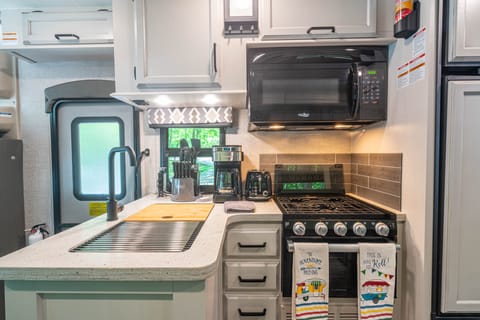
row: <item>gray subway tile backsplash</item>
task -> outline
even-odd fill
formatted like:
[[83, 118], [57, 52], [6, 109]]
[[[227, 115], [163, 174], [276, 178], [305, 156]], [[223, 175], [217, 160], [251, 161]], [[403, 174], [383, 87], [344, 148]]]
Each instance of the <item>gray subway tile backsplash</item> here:
[[321, 164], [342, 163], [344, 166], [344, 176], [346, 192], [355, 194], [394, 209], [401, 210], [402, 158], [402, 153], [336, 153], [324, 153], [320, 154], [260, 154], [260, 168], [269, 171], [274, 175], [274, 164]]

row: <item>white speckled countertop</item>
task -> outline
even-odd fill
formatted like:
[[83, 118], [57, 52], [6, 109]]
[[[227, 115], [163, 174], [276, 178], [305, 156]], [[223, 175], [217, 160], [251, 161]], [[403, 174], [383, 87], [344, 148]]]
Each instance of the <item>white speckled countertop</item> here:
[[[124, 253], [68, 252], [73, 248], [119, 223], [127, 217], [152, 204], [159, 203], [172, 203], [168, 198], [157, 198], [154, 194], [125, 205], [125, 210], [120, 213], [117, 221], [107, 222], [105, 215], [100, 216], [44, 240], [0, 258], [0, 280], [79, 280], [141, 281], [176, 280], [201, 280], [207, 278], [216, 272], [222, 252], [222, 246], [226, 228], [228, 224], [243, 221], [263, 221], [280, 222], [282, 218], [280, 211], [273, 201], [255, 203], [256, 207], [255, 213], [244, 213], [228, 214], [224, 213], [223, 204], [216, 204], [202, 228], [190, 249], [184, 252], [172, 253]], [[405, 221], [405, 214], [388, 209], [397, 214], [398, 221]]]
[[221, 254], [223, 240], [227, 224], [238, 221], [281, 221], [281, 213], [273, 201], [255, 203], [256, 207], [255, 213], [247, 213], [225, 214], [223, 208], [223, 204], [216, 204], [190, 249], [184, 252], [174, 253], [118, 253], [69, 252], [70, 249], [119, 223], [127, 217], [152, 204], [170, 202], [168, 198], [157, 198], [154, 194], [125, 205], [125, 210], [120, 213], [117, 221], [107, 222], [105, 215], [96, 218], [25, 248], [0, 258], [0, 279], [7, 280], [109, 280], [114, 281], [197, 280], [206, 279], [216, 271]]

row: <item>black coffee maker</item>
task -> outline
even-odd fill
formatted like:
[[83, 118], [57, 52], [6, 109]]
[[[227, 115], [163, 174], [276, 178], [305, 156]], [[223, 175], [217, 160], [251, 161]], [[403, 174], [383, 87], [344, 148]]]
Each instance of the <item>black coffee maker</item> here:
[[228, 146], [214, 146], [213, 149], [214, 173], [214, 187], [213, 202], [218, 203], [222, 203], [226, 201], [238, 200], [242, 200], [241, 160], [243, 162], [243, 156], [242, 147], [239, 145], [232, 145]]

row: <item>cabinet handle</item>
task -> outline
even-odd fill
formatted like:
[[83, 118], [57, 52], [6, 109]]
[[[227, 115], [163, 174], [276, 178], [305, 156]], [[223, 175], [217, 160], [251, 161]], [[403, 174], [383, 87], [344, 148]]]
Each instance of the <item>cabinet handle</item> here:
[[267, 276], [263, 276], [263, 278], [251, 279], [243, 278], [240, 276], [238, 276], [238, 278], [239, 282], [246, 283], [262, 283], [266, 282]]
[[216, 47], [217, 47], [216, 43], [213, 43], [213, 69], [216, 74], [217, 72], [217, 64], [216, 51]]
[[319, 30], [331, 30], [332, 33], [335, 33], [335, 27], [333, 26], [320, 26], [318, 27], [310, 27], [307, 31], [306, 33], [309, 34], [311, 34], [312, 31]]
[[239, 242], [237, 243], [240, 248], [265, 248], [267, 243], [265, 242], [262, 243], [264, 244], [250, 244], [252, 245], [243, 244]]
[[58, 40], [62, 40], [62, 38], [76, 38], [78, 40], [81, 38], [78, 35], [74, 34], [55, 34], [54, 37]]
[[262, 309], [264, 310], [260, 312], [244, 312], [239, 308], [238, 307], [238, 312], [240, 316], [247, 317], [254, 317], [265, 316], [266, 314], [266, 308]]

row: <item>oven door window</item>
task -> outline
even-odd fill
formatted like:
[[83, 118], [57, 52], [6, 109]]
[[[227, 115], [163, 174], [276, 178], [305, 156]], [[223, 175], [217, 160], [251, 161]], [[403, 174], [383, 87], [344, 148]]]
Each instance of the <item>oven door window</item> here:
[[[297, 110], [301, 112], [307, 112], [313, 115], [321, 115], [329, 117], [333, 120], [351, 117], [354, 101], [354, 82], [351, 64], [331, 66], [305, 65], [278, 66], [272, 69], [261, 66], [250, 75], [249, 93], [252, 112], [270, 113], [272, 117], [284, 117], [286, 111]], [[303, 120], [301, 119], [288, 119], [281, 118], [272, 120]]]
[[330, 285], [329, 296], [337, 298], [346, 298], [357, 297], [357, 253], [330, 253], [329, 255]]

